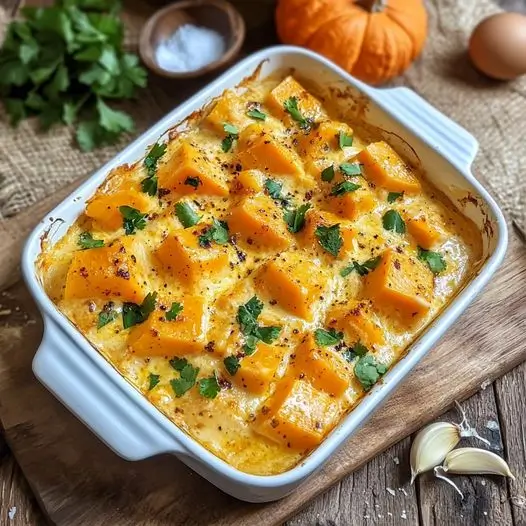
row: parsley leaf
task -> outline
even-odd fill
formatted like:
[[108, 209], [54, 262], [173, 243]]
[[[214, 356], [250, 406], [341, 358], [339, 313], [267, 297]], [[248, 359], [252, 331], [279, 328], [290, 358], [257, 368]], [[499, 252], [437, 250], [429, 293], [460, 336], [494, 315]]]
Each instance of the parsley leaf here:
[[297, 97], [293, 96], [284, 102], [284, 110], [289, 113], [293, 120], [299, 124], [299, 128], [306, 131], [310, 129], [313, 123], [311, 119], [308, 119], [304, 117], [299, 109], [298, 105], [298, 101]]
[[282, 183], [269, 178], [265, 182], [265, 189], [269, 196], [273, 199], [279, 202], [282, 206], [286, 206], [289, 204], [289, 200], [282, 194]]
[[418, 258], [427, 264], [429, 268], [434, 274], [438, 274], [446, 269], [446, 263], [442, 255], [436, 252], [431, 251], [418, 247]]
[[321, 172], [321, 179], [326, 182], [330, 182], [334, 179], [335, 173], [334, 165], [331, 165], [327, 167]]
[[365, 391], [369, 391], [384, 373], [387, 372], [387, 367], [383, 364], [379, 364], [372, 355], [368, 354], [359, 358], [354, 367], [354, 373], [357, 378], [363, 387]]
[[330, 195], [337, 196], [341, 196], [348, 193], [358, 190], [361, 186], [357, 184], [348, 181], [344, 181], [334, 185]]
[[198, 386], [199, 392], [202, 396], [206, 398], [213, 399], [219, 394], [220, 388], [216, 375], [215, 374], [210, 377], [206, 378], [201, 378], [198, 382]]
[[199, 369], [198, 367], [194, 367], [188, 362], [180, 369], [178, 369], [180, 373], [180, 378], [171, 380], [170, 384], [177, 398], [182, 396], [195, 385]]
[[381, 256], [377, 256], [366, 261], [362, 264], [359, 264], [357, 261], [353, 260], [352, 264], [345, 268], [340, 271], [340, 276], [345, 277], [355, 271], [361, 276], [367, 275], [370, 271], [375, 269], [381, 261]]
[[247, 116], [257, 120], [262, 120], [262, 121], [266, 120], [266, 114], [256, 108], [254, 108], [247, 111]]
[[177, 371], [182, 371], [184, 367], [188, 364], [188, 362], [186, 358], [174, 358], [170, 360], [169, 359], [169, 363], [172, 368]]
[[278, 338], [281, 331], [281, 327], [275, 326], [269, 326], [265, 327], [259, 327], [256, 332], [255, 335], [266, 344], [271, 344]]
[[400, 198], [403, 198], [404, 194], [404, 192], [389, 192], [387, 199], [388, 203], [392, 204]]
[[360, 164], [358, 163], [342, 163], [339, 168], [341, 172], [342, 172], [344, 176], [352, 177], [353, 176], [361, 176], [362, 174], [362, 169]]
[[338, 332], [333, 328], [327, 330], [321, 329], [316, 329], [314, 335], [316, 344], [321, 347], [328, 346], [333, 346], [338, 344], [343, 338], [343, 332]]
[[233, 145], [234, 141], [238, 139], [239, 135], [238, 128], [233, 125], [228, 123], [224, 123], [223, 128], [226, 133], [226, 135], [221, 144], [222, 150], [226, 153], [230, 151]]
[[349, 147], [353, 145], [353, 137], [351, 136], [346, 135], [344, 131], [340, 131], [338, 135], [339, 146], [342, 151], [345, 147]]
[[123, 226], [126, 235], [130, 235], [134, 234], [138, 230], [143, 230], [146, 225], [146, 221], [147, 213], [141, 213], [138, 209], [125, 205], [119, 207], [119, 210], [123, 218]]
[[227, 243], [229, 239], [229, 235], [228, 224], [223, 221], [218, 221], [214, 219], [212, 225], [205, 230], [199, 237], [199, 245], [204, 248], [210, 247], [212, 242], [213, 241], [220, 245], [223, 245]]
[[200, 184], [202, 185], [202, 182], [200, 178], [198, 177], [187, 177], [185, 181], [184, 182], [185, 185], [191, 186], [195, 189], [197, 189]]
[[236, 374], [240, 367], [241, 366], [239, 358], [235, 356], [227, 356], [223, 361], [225, 368], [230, 375], [233, 376]]
[[148, 391], [150, 391], [158, 385], [160, 380], [160, 375], [156, 374], [150, 373], [148, 379], [149, 382]]
[[118, 315], [118, 313], [114, 308], [113, 302], [109, 302], [104, 305], [98, 316], [97, 330], [103, 327], [116, 319]]
[[183, 310], [183, 308], [182, 304], [177, 302], [173, 302], [171, 306], [170, 310], [167, 311], [165, 316], [167, 321], [174, 321]]
[[288, 230], [292, 233], [296, 233], [300, 232], [303, 228], [305, 224], [305, 217], [306, 213], [312, 206], [308, 203], [301, 205], [298, 208], [286, 210], [284, 214], [284, 219], [288, 227]]
[[126, 329], [138, 324], [142, 323], [147, 320], [149, 316], [154, 310], [156, 305], [157, 293], [148, 293], [144, 300], [140, 305], [132, 302], [124, 302], [122, 310], [123, 327]]
[[83, 249], [99, 248], [104, 246], [104, 240], [95, 240], [90, 232], [82, 232], [79, 236], [78, 241], [78, 245]]
[[267, 327], [259, 326], [257, 320], [263, 309], [263, 304], [255, 295], [245, 304], [238, 307], [238, 312], [236, 318], [242, 333], [245, 337], [245, 343], [243, 347], [245, 354], [250, 355], [254, 353], [256, 349], [257, 343], [260, 340], [268, 344], [273, 343], [279, 336], [282, 327], [271, 326]]
[[198, 223], [201, 218], [189, 204], [184, 202], [180, 202], [175, 205], [175, 212], [179, 220], [185, 229], [193, 226]]
[[353, 352], [358, 356], [364, 356], [369, 352], [368, 348], [361, 343], [362, 342], [356, 342], [352, 348]]
[[384, 229], [398, 233], [402, 234], [406, 232], [406, 227], [405, 223], [400, 215], [397, 211], [393, 210], [388, 210], [383, 216], [382, 220]]
[[155, 196], [157, 193], [158, 183], [158, 179], [156, 174], [158, 161], [162, 158], [166, 151], [168, 145], [156, 143], [150, 150], [144, 159], [143, 163], [146, 168], [148, 176], [141, 181], [141, 190], [151, 196]]
[[329, 227], [321, 225], [316, 228], [315, 234], [321, 247], [336, 258], [343, 244], [343, 240], [340, 231], [340, 227], [338, 223]]

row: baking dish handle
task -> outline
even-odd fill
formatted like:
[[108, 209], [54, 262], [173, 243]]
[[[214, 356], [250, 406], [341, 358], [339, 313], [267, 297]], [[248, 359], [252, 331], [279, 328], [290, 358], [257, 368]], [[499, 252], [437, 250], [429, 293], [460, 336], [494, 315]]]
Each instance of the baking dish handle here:
[[451, 162], [461, 169], [469, 171], [479, 148], [478, 141], [464, 128], [443, 114], [411, 89], [402, 87], [387, 89], [373, 89], [375, 99], [390, 113], [394, 114], [397, 120], [401, 121], [438, 151]]
[[151, 414], [150, 404], [129, 384], [121, 377], [116, 375], [113, 369], [97, 351], [93, 350], [93, 355], [83, 349], [54, 321], [47, 319], [45, 323], [44, 337], [34, 358], [32, 366], [35, 376], [67, 407], [82, 421], [107, 445], [120, 456], [128, 460], [139, 460], [167, 452], [177, 454], [185, 453], [184, 449], [177, 439], [160, 425], [157, 418]]

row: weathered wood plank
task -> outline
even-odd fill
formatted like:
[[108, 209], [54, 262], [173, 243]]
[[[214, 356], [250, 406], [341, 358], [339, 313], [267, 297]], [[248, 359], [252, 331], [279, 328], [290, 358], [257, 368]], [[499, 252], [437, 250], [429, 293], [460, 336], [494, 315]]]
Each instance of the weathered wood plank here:
[[380, 524], [384, 526], [397, 526], [403, 522], [406, 526], [419, 524], [417, 499], [415, 487], [409, 485], [409, 455], [410, 439], [406, 438], [393, 446], [354, 473], [350, 475], [317, 499], [295, 517], [286, 523], [286, 526], [308, 526], [361, 525]]
[[[464, 495], [464, 500], [448, 484], [435, 478], [431, 472], [420, 476], [417, 480], [422, 526], [483, 526], [508, 525], [512, 524], [511, 506], [508, 497], [507, 480], [502, 477], [476, 476], [451, 476]], [[500, 429], [499, 419], [492, 385], [466, 400], [462, 405], [472, 426], [474, 426], [482, 436], [490, 441], [490, 450], [503, 456], [504, 450]], [[452, 409], [438, 419], [442, 421], [459, 422], [460, 418], [457, 411]], [[462, 440], [461, 445], [486, 448], [480, 441], [471, 438]]]
[[512, 507], [512, 515], [516, 526], [526, 525], [526, 413], [524, 404], [526, 399], [526, 363], [516, 368], [506, 375], [495, 382], [496, 399], [506, 453], [506, 457], [512, 471], [516, 475], [517, 479], [508, 481], [509, 497]]

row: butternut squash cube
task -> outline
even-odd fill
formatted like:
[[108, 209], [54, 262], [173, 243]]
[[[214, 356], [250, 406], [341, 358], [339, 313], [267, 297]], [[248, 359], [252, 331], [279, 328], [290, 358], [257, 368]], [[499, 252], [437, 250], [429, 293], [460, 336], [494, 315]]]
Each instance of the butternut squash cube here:
[[319, 246], [318, 239], [315, 233], [318, 226], [331, 226], [335, 224], [340, 224], [340, 233], [343, 242], [342, 247], [339, 253], [339, 257], [343, 257], [345, 253], [353, 249], [353, 241], [356, 236], [355, 230], [349, 225], [342, 222], [341, 218], [329, 212], [321, 211], [317, 209], [312, 209], [307, 212], [305, 220], [305, 225], [300, 234], [300, 238], [305, 245], [314, 247], [320, 254], [324, 253], [323, 249]]
[[405, 221], [407, 230], [419, 246], [428, 250], [432, 248], [442, 240], [442, 235], [437, 228], [432, 225], [426, 217], [422, 216], [417, 218], [406, 218]]
[[204, 120], [204, 123], [210, 128], [222, 136], [225, 135], [224, 126], [225, 123], [229, 123], [237, 127], [239, 127], [244, 121], [239, 117], [243, 115], [239, 108], [238, 99], [232, 91], [226, 91], [222, 96], [215, 104]]
[[364, 166], [364, 170], [368, 179], [377, 185], [394, 192], [400, 192], [415, 193], [419, 191], [421, 187], [420, 183], [411, 170], [390, 145], [383, 141], [372, 143], [359, 153], [358, 159]]
[[298, 142], [298, 150], [302, 158], [307, 157], [317, 159], [325, 157], [329, 151], [334, 151], [339, 149], [339, 134], [342, 132], [351, 138], [353, 135], [353, 130], [347, 124], [330, 120], [321, 122], [318, 126], [314, 128], [305, 134], [299, 134], [297, 138]]
[[243, 357], [240, 362], [240, 367], [237, 372], [232, 378], [233, 382], [242, 388], [247, 390], [255, 394], [261, 394], [267, 391], [281, 362], [283, 355], [283, 351], [281, 348], [268, 345], [260, 342], [254, 355]]
[[245, 170], [240, 172], [237, 176], [234, 181], [234, 190], [236, 193], [251, 194], [262, 192], [264, 187], [263, 178], [263, 174], [258, 170]]
[[367, 186], [362, 183], [362, 186], [358, 189], [352, 192], [348, 192], [341, 196], [333, 196], [329, 198], [329, 205], [335, 214], [346, 219], [355, 220], [363, 214], [367, 213], [374, 209], [375, 205], [375, 199], [373, 194]]
[[[157, 173], [160, 187], [176, 191], [183, 194], [200, 194], [207, 195], [228, 196], [229, 190], [225, 175], [215, 162], [214, 164], [204, 152], [188, 142], [183, 142], [177, 151], [165, 162], [159, 164]], [[198, 179], [198, 184], [195, 186], [187, 184], [187, 178]]]
[[351, 370], [348, 362], [336, 352], [328, 348], [319, 348], [316, 344], [312, 335], [308, 335], [296, 349], [293, 365], [297, 372], [310, 381], [315, 388], [337, 397], [341, 396], [345, 391], [349, 385]]
[[414, 257], [388, 249], [383, 254], [379, 265], [367, 275], [365, 285], [365, 293], [382, 308], [395, 310], [404, 318], [409, 319], [423, 316], [429, 311], [434, 285], [433, 273], [420, 261]]
[[131, 328], [128, 338], [128, 344], [132, 351], [138, 355], [147, 357], [154, 356], [180, 357], [201, 352], [204, 348], [204, 303], [202, 297], [186, 296], [183, 302], [183, 309], [176, 319], [170, 321], [166, 319], [166, 311], [158, 310], [153, 311], [146, 321]]
[[320, 115], [324, 113], [323, 108], [319, 100], [314, 97], [297, 82], [292, 76], [288, 76], [277, 86], [270, 92], [265, 101], [270, 110], [279, 118], [283, 118], [289, 115], [284, 109], [285, 102], [292, 97], [296, 97], [298, 103], [298, 107], [303, 116], [309, 119], [316, 120]]
[[192, 288], [203, 280], [216, 280], [222, 276], [229, 265], [229, 261], [226, 247], [214, 244], [207, 248], [199, 246], [198, 234], [191, 229], [177, 230], [166, 238], [155, 252], [157, 257], [164, 267], [165, 271], [177, 278], [182, 284]]
[[111, 193], [97, 192], [87, 203], [85, 212], [87, 216], [93, 219], [99, 227], [105, 230], [117, 230], [123, 226], [123, 218], [118, 207], [126, 205], [137, 209], [142, 213], [149, 213], [155, 206], [155, 200], [131, 184], [130, 188], [123, 188]]
[[252, 124], [243, 130], [240, 135], [238, 149], [238, 159], [244, 169], [258, 169], [268, 174], [281, 174], [302, 177], [303, 171], [296, 154], [292, 149], [282, 144], [277, 140], [259, 124]]
[[140, 245], [136, 245], [133, 238], [122, 238], [107, 246], [79, 251], [74, 254], [66, 276], [64, 299], [79, 299], [110, 298], [139, 303], [145, 298], [147, 288], [143, 272], [143, 249]]
[[330, 310], [327, 315], [326, 321], [326, 325], [331, 328], [344, 332], [346, 343], [353, 345], [359, 342], [371, 349], [377, 346], [382, 346], [385, 342], [384, 333], [381, 327], [374, 321], [371, 306], [369, 301], [364, 300], [349, 303], [343, 307], [338, 306]]
[[274, 441], [295, 449], [309, 449], [318, 445], [334, 425], [337, 414], [332, 398], [328, 394], [315, 389], [312, 384], [303, 380], [290, 378], [280, 381], [273, 395], [263, 406], [260, 417], [256, 425], [256, 431]]
[[231, 209], [229, 217], [227, 221], [229, 226], [230, 232], [240, 234], [241, 238], [248, 244], [256, 247], [271, 248], [282, 250], [287, 248], [291, 243], [291, 236], [287, 230], [285, 222], [283, 218], [283, 211], [268, 197], [263, 195], [255, 197], [245, 197], [236, 205]]
[[326, 291], [330, 277], [327, 271], [299, 253], [284, 253], [275, 259], [265, 264], [258, 274], [255, 279], [256, 288], [264, 295], [270, 299], [276, 301], [279, 306], [294, 315], [312, 322], [315, 306]]

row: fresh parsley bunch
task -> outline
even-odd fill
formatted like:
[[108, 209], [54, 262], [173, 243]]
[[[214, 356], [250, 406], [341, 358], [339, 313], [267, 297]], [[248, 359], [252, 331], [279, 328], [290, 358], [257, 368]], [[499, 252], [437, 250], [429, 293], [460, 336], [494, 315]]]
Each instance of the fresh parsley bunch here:
[[139, 64], [138, 56], [123, 51], [123, 25], [119, 16], [121, 3], [112, 0], [57, 0], [53, 6], [43, 8], [27, 7], [22, 10], [25, 19], [13, 21], [8, 28], [6, 37], [0, 52], [0, 96], [13, 126], [28, 116], [38, 116], [42, 129], [46, 130], [58, 122], [76, 126], [76, 138], [81, 149], [87, 151], [102, 145], [112, 143], [123, 133], [133, 129], [133, 120], [127, 113], [110, 108], [108, 100], [133, 98], [137, 87], [144, 87], [147, 81], [146, 72]]

